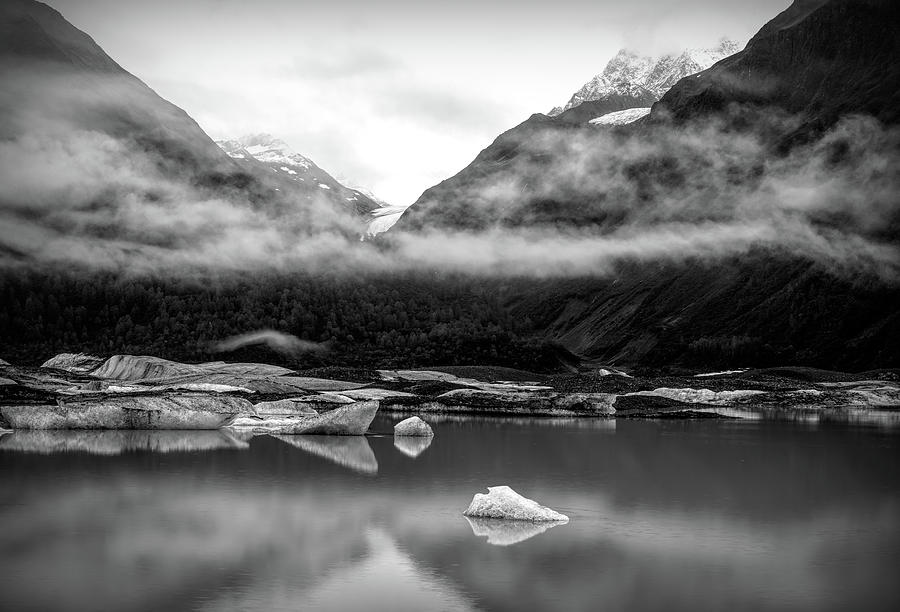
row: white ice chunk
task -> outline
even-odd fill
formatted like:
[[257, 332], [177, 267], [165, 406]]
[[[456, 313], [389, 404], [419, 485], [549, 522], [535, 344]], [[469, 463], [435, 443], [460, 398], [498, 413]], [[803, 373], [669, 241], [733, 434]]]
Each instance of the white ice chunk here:
[[398, 423], [394, 427], [394, 436], [433, 437], [434, 433], [432, 429], [427, 423], [417, 416], [412, 416]]
[[329, 190], [332, 188], [326, 184], [322, 183], [319, 183], [318, 186], [319, 188]]
[[466, 516], [531, 521], [535, 522], [544, 521], [555, 521], [568, 522], [568, 517], [549, 508], [542, 506], [535, 501], [521, 496], [508, 486], [488, 487], [488, 494], [476, 494], [468, 508], [463, 514]]

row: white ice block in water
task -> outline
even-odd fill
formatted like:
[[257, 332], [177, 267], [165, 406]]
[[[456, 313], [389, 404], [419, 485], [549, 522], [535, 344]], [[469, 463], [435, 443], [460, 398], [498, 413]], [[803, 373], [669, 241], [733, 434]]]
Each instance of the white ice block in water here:
[[434, 433], [432, 429], [427, 423], [417, 416], [412, 416], [398, 423], [394, 427], [394, 436], [425, 437], [433, 437]]
[[476, 493], [468, 509], [464, 512], [465, 516], [531, 521], [552, 521], [569, 522], [567, 516], [539, 504], [535, 501], [521, 496], [511, 488], [507, 486], [488, 487], [488, 494]]

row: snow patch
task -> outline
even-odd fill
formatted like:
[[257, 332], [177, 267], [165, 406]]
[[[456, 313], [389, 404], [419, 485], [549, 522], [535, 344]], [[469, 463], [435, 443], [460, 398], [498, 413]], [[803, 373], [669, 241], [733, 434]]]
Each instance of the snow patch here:
[[593, 119], [588, 122], [593, 125], [625, 125], [633, 122], [649, 114], [652, 108], [648, 107], [638, 107], [609, 113]]

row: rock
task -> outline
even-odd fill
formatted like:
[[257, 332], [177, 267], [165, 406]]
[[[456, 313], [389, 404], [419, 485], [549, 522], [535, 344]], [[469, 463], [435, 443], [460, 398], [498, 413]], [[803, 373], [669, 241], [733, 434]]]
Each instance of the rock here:
[[624, 395], [639, 395], [663, 397], [685, 403], [697, 403], [711, 405], [728, 405], [733, 404], [745, 398], [765, 393], [764, 391], [752, 390], [737, 390], [715, 391], [703, 388], [699, 389], [687, 388], [669, 388], [664, 387], [646, 391], [639, 391]]
[[249, 449], [248, 443], [237, 439], [226, 430], [202, 431], [155, 431], [97, 430], [93, 431], [53, 430], [21, 430], [0, 438], [0, 449], [12, 451], [45, 454], [52, 454], [64, 452], [81, 452], [97, 455], [118, 455], [128, 451], [147, 451], [157, 453], [204, 451], [226, 449]]
[[522, 542], [538, 535], [562, 523], [558, 521], [552, 521], [536, 522], [516, 520], [512, 521], [502, 519], [473, 517], [465, 516], [475, 536], [488, 538], [486, 543], [497, 546], [508, 546]]
[[[465, 389], [458, 389], [438, 395], [432, 402], [424, 402], [417, 406], [418, 410], [426, 412], [451, 413], [480, 413], [487, 414], [547, 416], [599, 416], [615, 414], [614, 403], [617, 395], [602, 393], [563, 393], [540, 391]], [[403, 410], [409, 408], [398, 403], [395, 408]]]
[[[450, 382], [460, 380], [457, 376], [442, 372], [426, 370], [377, 370], [378, 374], [385, 380], [392, 381], [415, 382], [426, 381], [437, 381]], [[465, 379], [469, 381], [474, 379]]]
[[169, 378], [180, 375], [198, 373], [199, 367], [151, 356], [113, 355], [93, 371], [93, 375], [99, 378], [136, 381], [141, 380]]
[[417, 416], [412, 416], [398, 423], [394, 427], [394, 436], [433, 437], [434, 433], [432, 429], [427, 423]]
[[342, 406], [318, 415], [301, 417], [293, 420], [288, 425], [272, 426], [264, 423], [253, 428], [254, 432], [285, 435], [317, 434], [322, 435], [364, 435], [379, 409], [379, 402], [369, 401], [355, 403]]
[[539, 522], [550, 521], [568, 522], [568, 517], [549, 508], [545, 507], [530, 499], [523, 497], [507, 486], [488, 487], [488, 494], [476, 494], [468, 508], [464, 513], [465, 516]]
[[365, 474], [378, 474], [378, 462], [367, 440], [362, 436], [351, 436], [285, 435], [276, 435], [274, 437], [290, 445], [354, 471]]
[[81, 353], [63, 353], [57, 355], [46, 361], [40, 366], [43, 368], [52, 368], [59, 369], [74, 373], [85, 374], [92, 372], [104, 362], [103, 358]]
[[395, 448], [408, 457], [412, 458], [416, 458], [429, 448], [434, 437], [419, 437], [397, 436], [393, 439]]
[[295, 398], [273, 401], [261, 402], [254, 405], [257, 414], [263, 417], [278, 416], [308, 416], [317, 415], [319, 412], [312, 408], [308, 402], [301, 401]]
[[361, 389], [347, 390], [342, 392], [343, 395], [357, 401], [366, 400], [391, 401], [406, 398], [415, 398], [416, 394], [400, 391], [396, 391], [377, 388], [363, 388]]
[[24, 405], [0, 406], [0, 413], [14, 429], [171, 429], [216, 429], [230, 423], [241, 413], [254, 413], [252, 405], [246, 399], [224, 395], [210, 395], [191, 393], [166, 393], [155, 396], [145, 394], [123, 395], [81, 396], [57, 400], [57, 405]]

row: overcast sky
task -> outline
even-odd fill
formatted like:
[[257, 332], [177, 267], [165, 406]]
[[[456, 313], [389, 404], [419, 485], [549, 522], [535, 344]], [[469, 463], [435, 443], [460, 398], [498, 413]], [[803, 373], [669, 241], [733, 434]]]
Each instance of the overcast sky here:
[[369, 189], [394, 204], [409, 204], [429, 187], [459, 171], [502, 132], [536, 113], [563, 103], [623, 46], [651, 53], [712, 45], [724, 35], [744, 43], [762, 24], [788, 6], [791, 0], [527, 0], [502, 2], [495, 0], [329, 0], [317, 2], [298, 0], [46, 0], [76, 26], [88, 33], [120, 64], [191, 115], [215, 139], [259, 132], [272, 133], [337, 177]]

